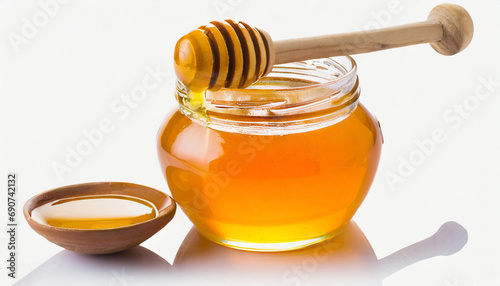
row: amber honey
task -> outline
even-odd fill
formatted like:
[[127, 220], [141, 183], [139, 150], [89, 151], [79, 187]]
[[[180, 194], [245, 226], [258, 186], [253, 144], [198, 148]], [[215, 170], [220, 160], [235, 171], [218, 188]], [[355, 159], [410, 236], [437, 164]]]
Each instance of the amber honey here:
[[[374, 177], [379, 159], [382, 141], [380, 130], [377, 122], [364, 106], [358, 103], [359, 89], [356, 81], [342, 83], [342, 74], [331, 73], [325, 76], [327, 82], [319, 85], [310, 78], [283, 78], [287, 74], [277, 72], [260, 81], [260, 86], [248, 90], [220, 91], [207, 95], [207, 108], [208, 124], [195, 118], [181, 102], [181, 109], [169, 117], [160, 129], [158, 141], [159, 158], [173, 197], [196, 226], [201, 234], [215, 242], [237, 248], [264, 251], [293, 249], [317, 242], [337, 234], [345, 228], [365, 197]], [[326, 86], [331, 77], [334, 87], [340, 83], [344, 88], [343, 94], [338, 94], [336, 90]], [[311, 85], [313, 90], [307, 90]]]
[[32, 212], [32, 216], [37, 222], [56, 227], [80, 229], [105, 229], [128, 226], [146, 221], [155, 218], [158, 212], [155, 206], [151, 203], [145, 200], [139, 198], [123, 195], [94, 195], [90, 196], [80, 196], [61, 199], [46, 203], [36, 208]]

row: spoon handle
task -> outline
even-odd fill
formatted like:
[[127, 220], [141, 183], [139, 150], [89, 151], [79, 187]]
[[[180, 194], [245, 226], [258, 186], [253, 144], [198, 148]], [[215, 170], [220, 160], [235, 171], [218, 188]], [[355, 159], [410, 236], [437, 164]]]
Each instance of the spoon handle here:
[[435, 7], [429, 14], [427, 21], [419, 22], [398, 26], [366, 31], [329, 35], [305, 38], [282, 40], [273, 42], [275, 51], [275, 63], [279, 64], [310, 59], [364, 53], [424, 43], [430, 43], [435, 50], [444, 55], [453, 55], [464, 49], [469, 43], [472, 38], [473, 30], [473, 25], [471, 17], [465, 9], [457, 5], [449, 4], [442, 4]]

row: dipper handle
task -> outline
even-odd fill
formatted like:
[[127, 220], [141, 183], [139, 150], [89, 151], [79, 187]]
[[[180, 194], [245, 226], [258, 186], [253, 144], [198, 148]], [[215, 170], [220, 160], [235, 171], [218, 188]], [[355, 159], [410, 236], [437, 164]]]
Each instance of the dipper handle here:
[[444, 55], [453, 55], [465, 49], [472, 39], [473, 31], [473, 22], [468, 12], [460, 6], [452, 4], [442, 4], [435, 7], [430, 13], [426, 21], [374, 30], [306, 38], [284, 40], [274, 42], [275, 56], [275, 63], [278, 64], [304, 60], [308, 59], [365, 53], [417, 44], [428, 43], [438, 52]]
[[472, 39], [473, 31], [473, 22], [468, 12], [460, 6], [452, 4], [441, 4], [432, 9], [426, 21], [375, 30], [278, 41], [274, 42], [266, 32], [242, 22], [227, 20], [223, 22], [214, 21], [191, 32], [183, 37], [177, 42], [174, 55], [175, 71], [179, 80], [194, 91], [217, 90], [223, 87], [230, 88], [245, 88], [270, 72], [275, 64], [327, 57], [365, 53], [417, 44], [428, 43], [438, 52], [444, 55], [453, 55], [465, 49]]

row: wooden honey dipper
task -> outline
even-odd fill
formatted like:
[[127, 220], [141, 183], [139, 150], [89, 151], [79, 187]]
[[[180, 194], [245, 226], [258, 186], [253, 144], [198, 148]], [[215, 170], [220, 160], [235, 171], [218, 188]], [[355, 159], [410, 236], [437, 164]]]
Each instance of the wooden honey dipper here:
[[275, 64], [279, 64], [318, 58], [364, 53], [417, 44], [428, 43], [438, 52], [444, 55], [453, 55], [465, 49], [472, 39], [473, 31], [473, 22], [468, 12], [460, 6], [452, 4], [442, 4], [433, 8], [426, 21], [374, 30], [277, 41], [273, 42], [270, 36], [264, 31], [251, 26], [243, 22], [228, 20], [223, 22], [213, 21], [208, 25], [202, 26], [181, 38], [176, 44], [174, 56], [175, 71], [179, 80], [194, 91], [215, 90], [222, 88], [245, 88], [270, 72]]

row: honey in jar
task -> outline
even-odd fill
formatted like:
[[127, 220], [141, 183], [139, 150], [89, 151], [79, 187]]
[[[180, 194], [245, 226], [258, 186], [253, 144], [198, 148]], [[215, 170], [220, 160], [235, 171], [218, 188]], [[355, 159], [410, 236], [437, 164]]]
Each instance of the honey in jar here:
[[168, 116], [161, 128], [158, 137], [159, 160], [173, 197], [203, 236], [217, 243], [235, 248], [260, 251], [278, 251], [298, 248], [319, 242], [340, 233], [348, 224], [368, 192], [377, 168], [382, 144], [381, 132], [376, 120], [358, 100], [360, 93], [355, 61], [349, 57], [338, 57], [275, 66], [272, 72], [246, 89], [224, 89], [204, 92], [204, 102], [193, 105], [191, 100], [200, 98], [181, 83], [177, 83], [176, 96], [180, 104], [179, 110]]
[[145, 200], [130, 196], [109, 194], [111, 195], [95, 195], [72, 197], [60, 199], [46, 203], [34, 209], [31, 214], [34, 220], [41, 223], [56, 227], [80, 229], [106, 229], [127, 226], [143, 222], [157, 217], [157, 209], [153, 204]]

